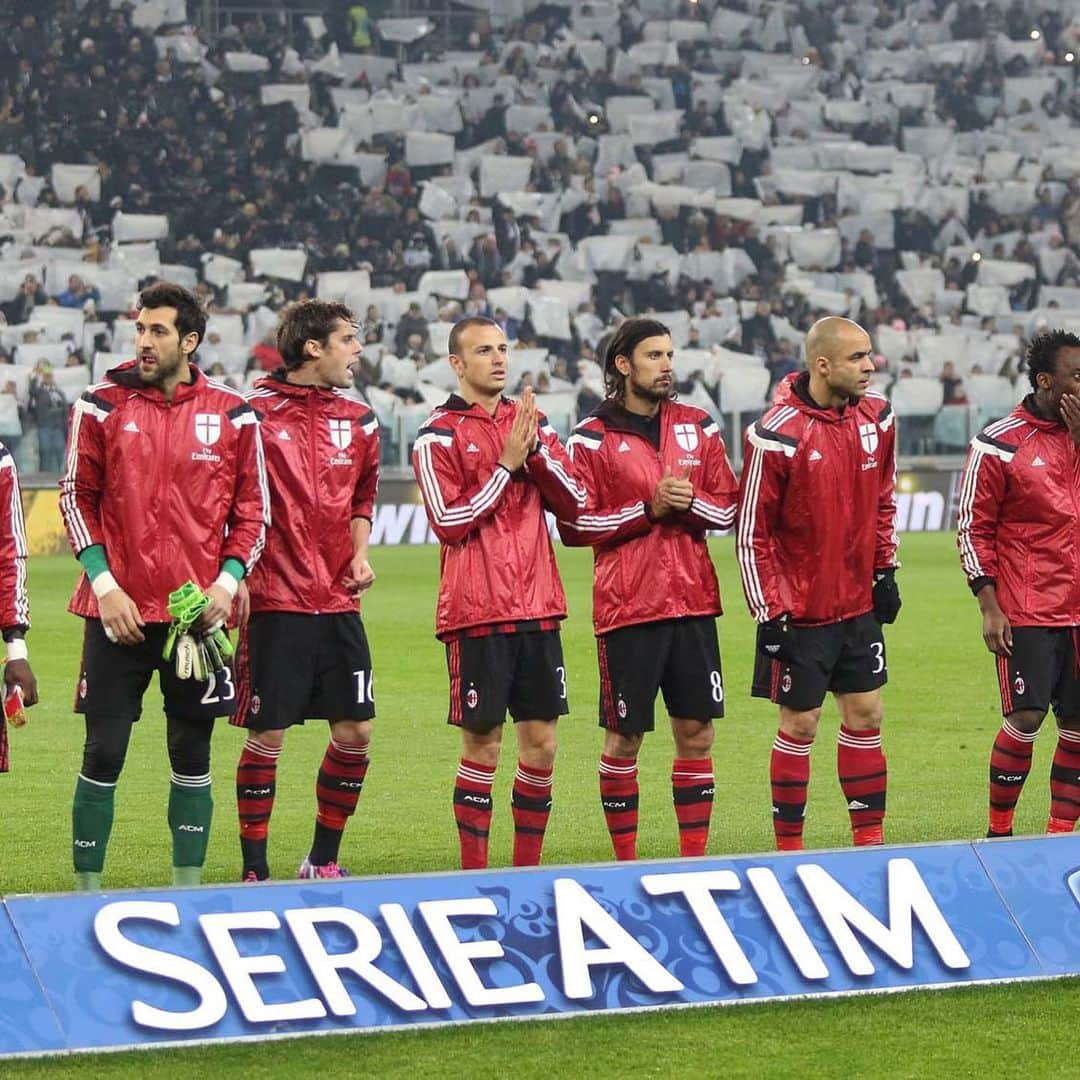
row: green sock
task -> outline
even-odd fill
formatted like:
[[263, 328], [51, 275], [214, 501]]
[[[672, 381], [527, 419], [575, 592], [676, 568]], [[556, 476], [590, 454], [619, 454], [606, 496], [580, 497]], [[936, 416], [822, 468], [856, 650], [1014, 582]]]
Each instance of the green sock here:
[[174, 778], [170, 786], [168, 818], [173, 840], [173, 852], [174, 884], [197, 884], [205, 860], [213, 808], [210, 782], [192, 784], [186, 777], [181, 784]]
[[88, 780], [80, 775], [77, 780], [72, 811], [73, 863], [77, 874], [98, 874], [98, 887], [105, 859], [107, 846], [113, 822], [115, 789], [116, 784], [105, 784]]
[[75, 873], [75, 889], [80, 892], [101, 891], [102, 874], [89, 871], [83, 871]]

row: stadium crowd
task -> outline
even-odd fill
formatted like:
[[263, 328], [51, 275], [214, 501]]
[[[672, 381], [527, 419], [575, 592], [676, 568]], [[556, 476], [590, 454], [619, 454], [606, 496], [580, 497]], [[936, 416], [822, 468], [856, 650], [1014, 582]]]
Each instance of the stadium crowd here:
[[6, 4], [0, 82], [0, 361], [12, 366], [0, 385], [0, 438], [15, 445], [23, 468], [59, 469], [64, 408], [100, 372], [131, 353], [133, 297], [146, 281], [163, 277], [196, 288], [213, 314], [200, 358], [205, 370], [242, 388], [281, 362], [269, 336], [282, 303], [307, 296], [344, 300], [364, 315], [358, 387], [378, 414], [393, 459], [404, 461], [420, 418], [455, 382], [445, 359], [448, 329], [462, 315], [491, 314], [516, 342], [518, 378], [534, 387], [562, 433], [604, 394], [597, 349], [626, 314], [654, 314], [673, 329], [683, 399], [726, 414], [756, 413], [778, 381], [798, 367], [800, 342], [815, 319], [833, 313], [857, 319], [873, 333], [878, 382], [903, 418], [901, 450], [960, 449], [981, 423], [1012, 408], [1025, 343], [1043, 326], [1080, 327], [1080, 155], [1069, 135], [1080, 111], [1075, 72], [1080, 33], [1078, 5], [890, 2], [776, 8], [739, 0], [641, 0], [630, 4], [508, 5], [504, 14], [478, 12], [425, 35], [422, 19], [360, 22], [355, 14], [295, 20], [255, 17], [212, 37], [190, 26], [183, 2]]

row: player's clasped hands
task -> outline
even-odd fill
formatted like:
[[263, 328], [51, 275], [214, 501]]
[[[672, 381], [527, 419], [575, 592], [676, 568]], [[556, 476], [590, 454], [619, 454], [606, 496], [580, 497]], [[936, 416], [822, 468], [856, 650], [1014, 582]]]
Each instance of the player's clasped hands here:
[[137, 606], [130, 596], [122, 589], [116, 588], [99, 598], [98, 604], [102, 625], [107, 638], [115, 644], [130, 646], [143, 642], [145, 637], [141, 629], [145, 624]]
[[523, 466], [528, 455], [534, 448], [537, 442], [538, 414], [534, 392], [530, 387], [525, 387], [513, 423], [504, 443], [498, 463], [512, 473]]
[[205, 633], [211, 633], [225, 626], [233, 606], [233, 599], [225, 589], [216, 584], [208, 586], [203, 592], [209, 602], [202, 612], [195, 626], [196, 630]]
[[662, 518], [672, 511], [683, 512], [689, 509], [693, 499], [693, 486], [689, 478], [690, 471], [688, 467], [681, 470], [678, 475], [673, 474], [672, 469], [668, 465], [657, 487], [650, 505], [653, 518]]

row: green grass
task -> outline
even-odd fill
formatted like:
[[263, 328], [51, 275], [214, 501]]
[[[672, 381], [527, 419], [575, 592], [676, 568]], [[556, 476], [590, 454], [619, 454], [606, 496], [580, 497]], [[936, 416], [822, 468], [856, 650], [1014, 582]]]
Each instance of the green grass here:
[[[6, 1076], [155, 1076], [182, 1065], [244, 1072], [245, 1077], [311, 1075], [336, 1068], [343, 1055], [361, 1055], [365, 1071], [387, 1075], [454, 1075], [476, 1070], [501, 1075], [780, 1075], [798, 1070], [811, 1075], [969, 1076], [1023, 1044], [1025, 1073], [1039, 1077], [1059, 1071], [1073, 1044], [1074, 1012], [1080, 1004], [1080, 980], [1061, 983], [539, 1023], [473, 1026], [454, 1030], [330, 1038], [0, 1066]], [[976, 605], [965, 587], [950, 535], [906, 535], [901, 551], [904, 612], [888, 636], [890, 682], [885, 691], [885, 745], [890, 764], [889, 843], [980, 837], [985, 829], [986, 764], [999, 716], [993, 664], [981, 641]], [[460, 742], [447, 725], [444, 651], [431, 635], [439, 556], [435, 548], [379, 548], [372, 559], [379, 579], [364, 606], [374, 656], [378, 710], [371, 767], [357, 817], [347, 831], [341, 860], [356, 874], [453, 869], [458, 849], [448, 800]], [[57, 891], [70, 888], [69, 802], [81, 755], [82, 723], [69, 712], [78, 668], [80, 622], [63, 611], [76, 568], [73, 559], [41, 558], [30, 566], [34, 627], [29, 643], [43, 698], [26, 728], [12, 734], [12, 774], [0, 778], [0, 893]], [[728, 717], [719, 724], [715, 757], [717, 790], [710, 854], [753, 852], [772, 848], [767, 763], [776, 725], [774, 707], [747, 696], [754, 643], [729, 539], [713, 545], [728, 615], [720, 622]], [[563, 631], [572, 714], [561, 722], [553, 815], [544, 852], [547, 864], [607, 860], [611, 851], [598, 803], [595, 651], [590, 624], [591, 558], [587, 551], [559, 552], [572, 613]], [[152, 687], [121, 780], [106, 874], [107, 886], [163, 885], [169, 882], [169, 838], [164, 816], [169, 774], [160, 706]], [[280, 768], [270, 847], [272, 870], [288, 878], [306, 851], [314, 813], [314, 774], [326, 738], [323, 724], [290, 731]], [[677, 846], [668, 779], [672, 749], [661, 715], [642, 752], [641, 857], [672, 857]], [[807, 835], [810, 847], [846, 846], [849, 841], [847, 817], [835, 778], [835, 709], [827, 706], [814, 756]], [[205, 880], [233, 882], [239, 870], [232, 777], [242, 733], [222, 722], [213, 740], [217, 810]], [[1038, 833], [1045, 822], [1052, 736], [1036, 744], [1034, 771], [1017, 817], [1017, 832]], [[507, 747], [497, 783], [491, 865], [509, 864], [511, 833], [508, 805], [514, 755]], [[1029, 1016], [1038, 1016], [1038, 1040], [1032, 1040]]]

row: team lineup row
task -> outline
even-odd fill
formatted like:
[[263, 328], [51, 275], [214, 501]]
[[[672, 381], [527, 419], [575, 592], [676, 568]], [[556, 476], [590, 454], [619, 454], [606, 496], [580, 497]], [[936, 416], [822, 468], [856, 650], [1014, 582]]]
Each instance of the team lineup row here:
[[[889, 401], [867, 391], [873, 367], [869, 334], [848, 319], [823, 318], [807, 334], [805, 371], [784, 380], [762, 418], [747, 431], [741, 480], [733, 474], [718, 426], [704, 411], [674, 400], [673, 347], [666, 326], [643, 317], [623, 321], [605, 349], [606, 398], [562, 445], [527, 390], [517, 402], [504, 398], [509, 344], [497, 323], [473, 316], [453, 327], [448, 350], [460, 387], [420, 428], [412, 462], [442, 554], [435, 634], [445, 645], [450, 688], [449, 721], [461, 731], [462, 752], [452, 794], [463, 868], [486, 867], [494, 778], [506, 713], [514, 720], [518, 757], [512, 792], [514, 865], [538, 865], [550, 810], [557, 718], [568, 710], [559, 628], [567, 607], [544, 514], [554, 512], [563, 542], [594, 550], [593, 616], [600, 670], [600, 797], [616, 858], [636, 857], [639, 751], [662, 693], [674, 738], [672, 790], [682, 856], [705, 853], [713, 798], [713, 720], [724, 715], [724, 686], [716, 629], [720, 598], [706, 533], [734, 527], [743, 589], [758, 632], [753, 692], [779, 705], [779, 726], [769, 764], [777, 848], [801, 848], [812, 745], [829, 691], [839, 707], [838, 772], [856, 844], [881, 844], [888, 778], [880, 731], [887, 660], [881, 627], [900, 612], [894, 525], [895, 426]], [[158, 672], [167, 720], [173, 872], [177, 884], [198, 882], [210, 830], [210, 735], [219, 715], [248, 729], [236, 773], [243, 880], [268, 878], [267, 838], [285, 729], [310, 718], [328, 719], [331, 735], [318, 773], [315, 832], [300, 877], [339, 877], [340, 838], [364, 785], [374, 710], [371, 659], [357, 601], [374, 580], [367, 549], [378, 476], [378, 422], [349, 390], [360, 351], [353, 313], [342, 305], [309, 300], [284, 311], [277, 334], [284, 366], [244, 396], [205, 377], [191, 361], [205, 330], [205, 315], [187, 290], [160, 282], [140, 295], [135, 360], [108, 373], [75, 404], [59, 506], [82, 573], [69, 609], [86, 621], [76, 709], [85, 716], [86, 740], [73, 804], [73, 856], [78, 888], [99, 888], [112, 822], [115, 788], [149, 680]], [[1060, 733], [1052, 770], [1049, 831], [1071, 831], [1080, 813], [1080, 550], [1080, 338], [1054, 331], [1034, 340], [1027, 356], [1032, 392], [1012, 413], [973, 439], [962, 483], [958, 538], [963, 568], [984, 615], [984, 641], [997, 658], [1004, 719], [990, 758], [990, 835], [1009, 835], [1040, 723], [1053, 705]], [[38, 693], [26, 652], [25, 543], [14, 463], [4, 455], [0, 474], [12, 514], [0, 547], [0, 623], [9, 648], [4, 682], [32, 706]], [[189, 579], [201, 586], [208, 602], [192, 632], [203, 639], [232, 619], [241, 626], [237, 661], [198, 682], [163, 659], [170, 592]]]

